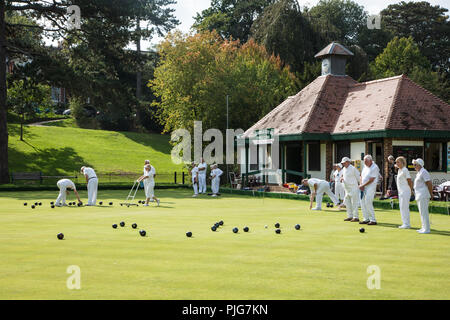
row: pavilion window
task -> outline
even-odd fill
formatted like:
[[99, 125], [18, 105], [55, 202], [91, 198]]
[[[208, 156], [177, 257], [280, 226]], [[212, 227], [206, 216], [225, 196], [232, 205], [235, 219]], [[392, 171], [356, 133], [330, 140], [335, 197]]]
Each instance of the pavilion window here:
[[393, 149], [393, 156], [396, 158], [401, 156], [405, 157], [407, 162], [407, 166], [410, 171], [414, 171], [414, 167], [411, 162], [415, 159], [422, 158], [423, 160], [423, 149], [425, 149], [421, 146], [394, 146]]
[[438, 172], [446, 170], [446, 166], [443, 166], [447, 157], [443, 154], [446, 150], [446, 143], [439, 141], [425, 141], [424, 154], [425, 167], [429, 171], [433, 171]]
[[308, 163], [309, 171], [321, 171], [321, 153], [320, 151], [321, 147], [320, 143], [309, 143], [308, 146]]

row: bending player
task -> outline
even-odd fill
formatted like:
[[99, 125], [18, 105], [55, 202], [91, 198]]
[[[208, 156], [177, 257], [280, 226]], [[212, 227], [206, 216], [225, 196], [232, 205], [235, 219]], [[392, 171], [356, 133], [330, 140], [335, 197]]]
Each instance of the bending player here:
[[77, 198], [80, 205], [82, 204], [82, 201], [81, 201], [75, 185], [71, 180], [67, 179], [62, 179], [57, 182], [57, 185], [60, 191], [56, 201], [55, 206], [61, 207], [62, 206], [67, 206], [66, 201], [66, 197], [69, 193], [68, 189], [72, 189], [74, 193]]
[[[323, 194], [326, 193], [330, 198], [333, 202], [335, 206], [339, 206], [339, 201], [335, 195], [331, 190], [328, 182], [327, 181], [314, 178], [310, 179], [304, 179], [301, 183], [305, 186], [309, 186], [311, 191], [310, 200], [310, 209], [319, 211], [323, 209], [321, 209]], [[314, 200], [316, 197], [316, 207], [312, 208]]]

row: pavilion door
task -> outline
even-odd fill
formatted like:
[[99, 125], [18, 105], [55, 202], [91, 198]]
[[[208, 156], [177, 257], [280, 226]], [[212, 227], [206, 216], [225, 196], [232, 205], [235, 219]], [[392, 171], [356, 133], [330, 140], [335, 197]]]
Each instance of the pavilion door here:
[[[298, 172], [303, 172], [302, 148], [302, 144], [299, 142], [295, 143], [288, 143], [286, 146], [286, 170]], [[300, 183], [302, 179], [300, 176], [287, 173], [286, 176], [286, 182]]]

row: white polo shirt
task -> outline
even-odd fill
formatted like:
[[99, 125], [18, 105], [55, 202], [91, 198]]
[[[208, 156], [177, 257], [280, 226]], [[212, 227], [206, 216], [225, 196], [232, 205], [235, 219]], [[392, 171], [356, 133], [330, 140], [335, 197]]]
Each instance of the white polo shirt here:
[[358, 170], [352, 165], [350, 165], [346, 168], [344, 167], [342, 171], [343, 171], [343, 176], [344, 186], [347, 188], [358, 187], [359, 185], [360, 174]]
[[70, 180], [68, 179], [62, 179], [58, 181], [57, 184], [60, 189], [65, 189], [70, 188], [74, 190], [76, 190], [75, 184]]
[[198, 169], [205, 168], [205, 170], [200, 171], [200, 170], [198, 171], [199, 175], [206, 176], [207, 166], [208, 165], [204, 162], [199, 164], [198, 165]]
[[340, 171], [336, 170], [335, 170], [333, 174], [334, 175], [334, 179], [335, 183], [341, 183], [340, 181], [343, 175], [343, 170]]
[[364, 184], [368, 182], [371, 178], [375, 178], [375, 179], [372, 183], [365, 187], [372, 187], [376, 186], [378, 182], [379, 172], [379, 168], [374, 161], [370, 167], [364, 166], [364, 167], [361, 174], [362, 182], [362, 184]]
[[422, 168], [418, 173], [415, 180], [414, 185], [415, 194], [416, 200], [430, 199], [431, 197], [428, 188], [426, 184], [427, 181], [431, 181], [431, 177], [428, 171], [424, 168]]
[[411, 176], [409, 171], [406, 167], [402, 167], [404, 168], [398, 170], [397, 179], [397, 186], [399, 193], [399, 194], [406, 193], [410, 193], [411, 191], [408, 183], [408, 179], [411, 179]]
[[199, 173], [198, 167], [194, 167], [191, 171], [192, 177], [192, 179], [193, 183], [195, 178], [196, 178], [198, 171]]
[[318, 189], [323, 182], [324, 182], [328, 184], [328, 182], [326, 182], [326, 181], [315, 178], [312, 178], [308, 180], [308, 184], [311, 191], [312, 192], [316, 191], [314, 189], [314, 187], [317, 183]]
[[217, 168], [212, 170], [210, 175], [212, 176], [210, 177], [215, 176], [214, 180], [215, 179], [218, 179], [223, 173], [223, 171], [221, 169]]
[[97, 178], [95, 171], [91, 168], [87, 167], [85, 168], [84, 169], [84, 175], [87, 175], [88, 177], [88, 179], [95, 178]]
[[147, 184], [149, 182], [154, 182], [154, 176], [156, 173], [155, 169], [152, 165], [149, 171], [147, 171], [144, 166], [144, 176], [148, 176], [149, 178], [144, 180], [145, 183], [147, 180]]

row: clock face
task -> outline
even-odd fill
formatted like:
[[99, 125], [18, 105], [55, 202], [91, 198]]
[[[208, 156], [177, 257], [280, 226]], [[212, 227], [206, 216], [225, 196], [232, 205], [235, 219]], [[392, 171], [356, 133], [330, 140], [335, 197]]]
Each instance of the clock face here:
[[323, 60], [322, 61], [322, 74], [329, 74], [330, 68], [330, 63], [329, 59], [325, 59]]

